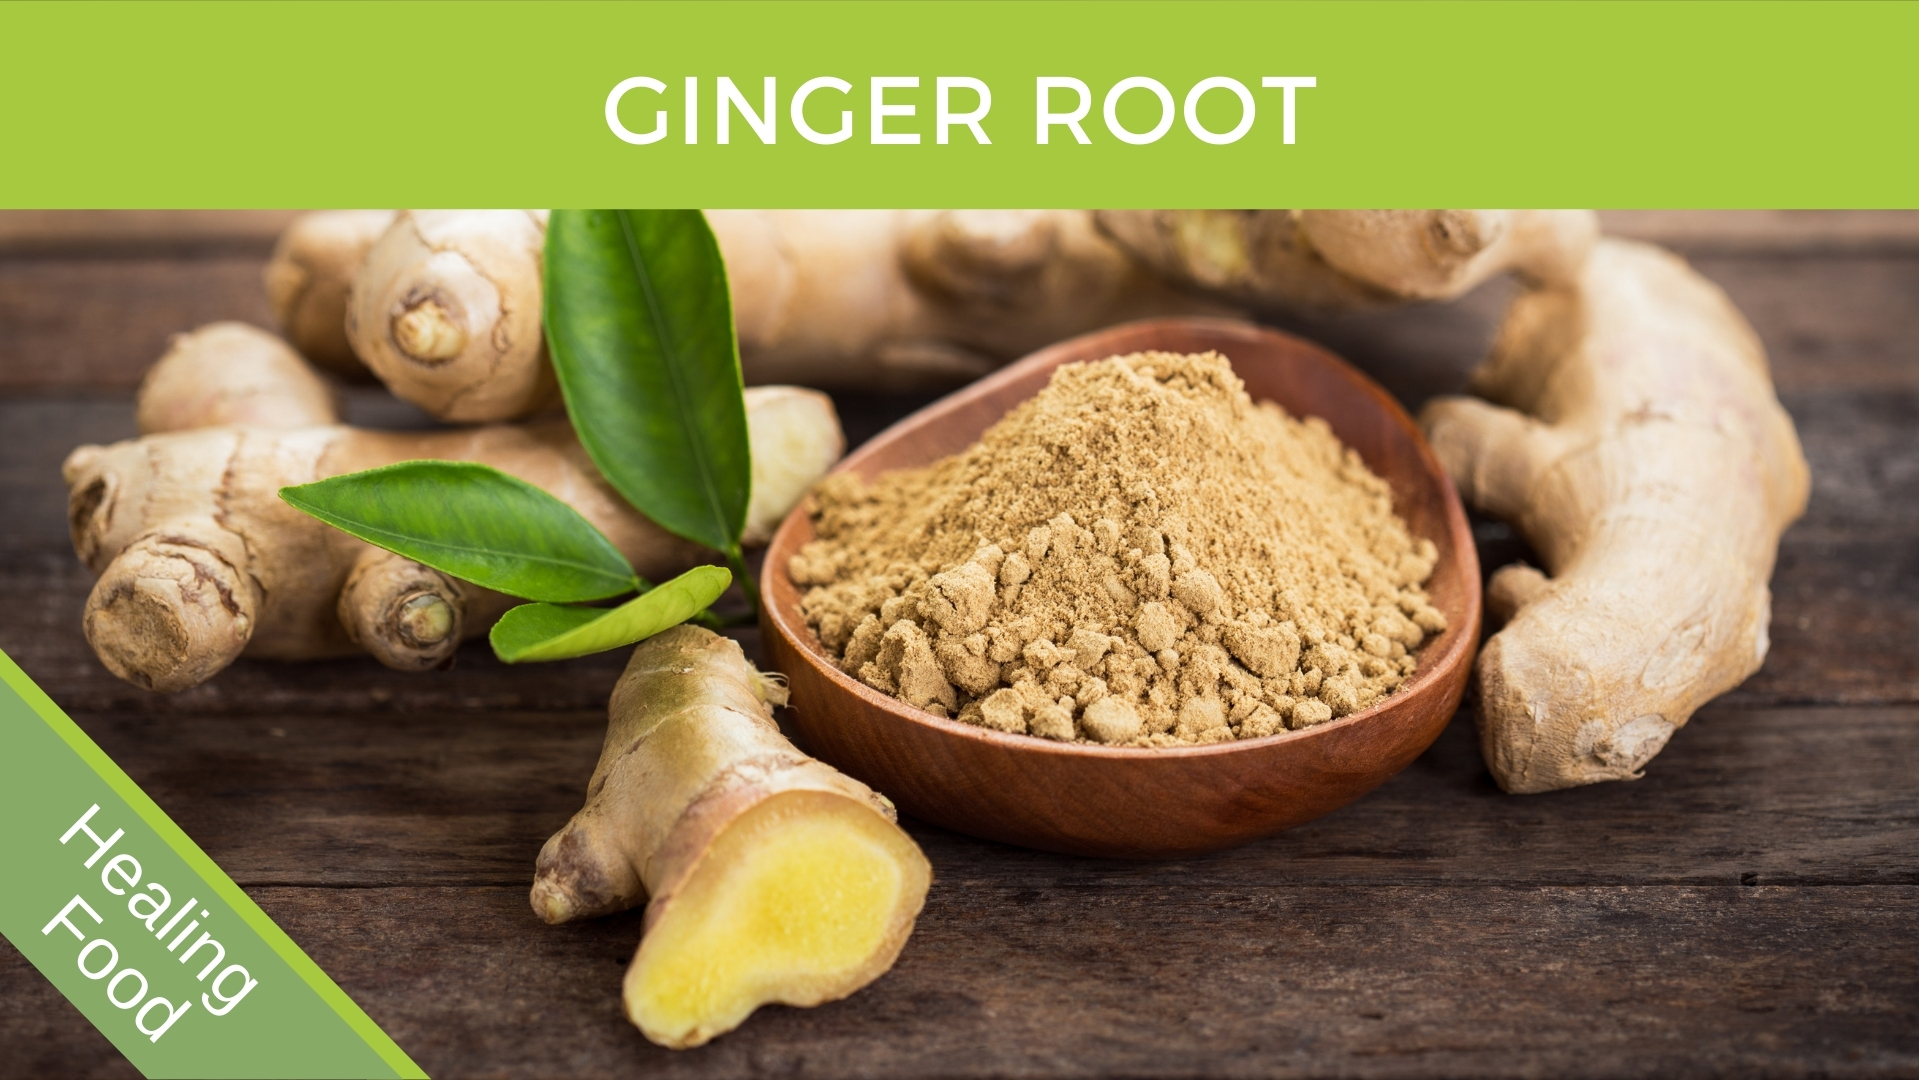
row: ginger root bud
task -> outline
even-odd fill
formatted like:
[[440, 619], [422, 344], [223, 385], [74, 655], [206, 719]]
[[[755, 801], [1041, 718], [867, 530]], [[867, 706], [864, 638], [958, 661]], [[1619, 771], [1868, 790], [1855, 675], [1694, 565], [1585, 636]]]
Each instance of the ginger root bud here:
[[466, 634], [464, 624], [470, 596], [480, 590], [397, 554], [371, 548], [359, 557], [338, 597], [337, 613], [349, 639], [388, 667], [403, 670], [426, 670], [447, 665]]
[[443, 420], [481, 422], [521, 418], [560, 404], [557, 380], [546, 357], [542, 326], [541, 282], [545, 213], [517, 210], [403, 211], [372, 246], [353, 284], [346, 310], [346, 335], [354, 352], [391, 391]]
[[549, 924], [624, 910], [649, 897], [643, 938], [623, 983], [627, 1017], [652, 1041], [675, 1049], [696, 1046], [735, 1027], [763, 1003], [812, 1006], [849, 995], [888, 970], [908, 938], [930, 883], [930, 865], [897, 824], [891, 803], [860, 783], [797, 751], [772, 722], [772, 707], [786, 701], [783, 683], [752, 668], [734, 641], [686, 624], [641, 643], [612, 696], [608, 733], [582, 809], [540, 851], [530, 902]]
[[391, 329], [393, 340], [404, 354], [421, 363], [434, 364], [455, 358], [466, 348], [467, 332], [455, 319], [454, 315], [434, 297], [426, 297], [410, 305], [394, 317]]

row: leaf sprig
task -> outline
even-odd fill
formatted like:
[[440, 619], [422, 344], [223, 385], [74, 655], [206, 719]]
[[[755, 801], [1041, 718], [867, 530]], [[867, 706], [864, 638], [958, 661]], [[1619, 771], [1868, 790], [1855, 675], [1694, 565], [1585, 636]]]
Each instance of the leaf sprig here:
[[[497, 655], [508, 663], [571, 658], [634, 643], [701, 613], [725, 591], [732, 578], [726, 568], [699, 566], [655, 588], [643, 579], [604, 535], [569, 505], [531, 484], [482, 464], [419, 459], [280, 490], [287, 503], [356, 537], [473, 584], [534, 602], [512, 608], [493, 628], [489, 637]], [[567, 606], [636, 592], [640, 595], [613, 608]]]
[[[508, 610], [489, 636], [497, 656], [510, 663], [572, 658], [632, 643], [691, 618], [713, 619], [706, 611], [737, 575], [755, 612], [760, 600], [740, 547], [753, 478], [739, 357], [724, 262], [706, 218], [697, 210], [553, 210], [549, 218], [544, 263], [544, 320], [549, 350], [577, 436], [602, 474], [634, 508], [672, 533], [720, 552], [733, 569], [700, 566], [656, 587], [643, 580], [608, 538], [570, 506], [535, 486], [479, 463], [415, 460], [280, 490], [288, 504], [356, 537], [463, 580], [533, 602]], [[575, 606], [638, 592], [616, 608]]]
[[575, 430], [600, 472], [630, 503], [668, 531], [724, 554], [757, 611], [758, 591], [746, 570], [740, 543], [751, 493], [752, 467], [737, 341], [723, 259], [709, 224], [698, 210], [553, 210], [548, 223], [544, 272], [544, 307], [549, 350]]

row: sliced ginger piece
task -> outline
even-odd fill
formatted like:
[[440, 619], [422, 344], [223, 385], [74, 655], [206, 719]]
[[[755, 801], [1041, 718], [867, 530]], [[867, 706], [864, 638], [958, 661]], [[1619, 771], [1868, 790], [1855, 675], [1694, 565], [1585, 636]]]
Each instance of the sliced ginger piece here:
[[624, 981], [627, 1017], [653, 1042], [675, 1047], [693, 1047], [737, 1026], [761, 1004], [815, 1005], [847, 996], [889, 968], [903, 945], [928, 886], [925, 861], [902, 831], [861, 803], [819, 792], [797, 791], [775, 795], [745, 813], [717, 838], [670, 903], [660, 905]]
[[530, 902], [549, 924], [625, 910], [649, 897], [644, 936], [624, 982], [627, 1017], [652, 1041], [675, 1049], [696, 1046], [739, 1025], [760, 1004], [814, 1005], [847, 996], [889, 969], [909, 935], [930, 883], [930, 865], [897, 823], [890, 801], [796, 749], [772, 722], [772, 706], [785, 701], [784, 685], [752, 668], [735, 642], [697, 627], [680, 625], [639, 645], [611, 699], [608, 735], [582, 810], [542, 848]]

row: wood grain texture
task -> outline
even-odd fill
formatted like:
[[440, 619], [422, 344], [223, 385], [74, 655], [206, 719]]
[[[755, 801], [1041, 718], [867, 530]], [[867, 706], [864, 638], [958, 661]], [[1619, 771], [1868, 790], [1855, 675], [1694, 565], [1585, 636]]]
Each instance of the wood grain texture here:
[[235, 319], [271, 329], [275, 324], [261, 282], [265, 254], [216, 254], [205, 257], [0, 258], [0, 394], [49, 387], [94, 391], [130, 391], [164, 350], [170, 337], [215, 320]]
[[[519, 888], [251, 889], [252, 896], [432, 1075], [441, 1076], [925, 1077], [1020, 1076], [1709, 1076], [1901, 1076], [1919, 1069], [1918, 889], [1907, 885], [1824, 889], [1725, 886], [1531, 887], [1384, 886], [1353, 891], [1259, 881], [1204, 885], [1169, 877], [1125, 892], [1070, 878], [1009, 883], [946, 873], [895, 969], [854, 998], [809, 1010], [765, 1007], [738, 1031], [694, 1052], [674, 1053], [647, 1044], [617, 1014], [619, 978], [640, 931], [636, 913], [556, 928], [539, 925]], [[37, 977], [8, 946], [0, 956], [3, 992]], [[5, 1046], [19, 1045], [17, 1031], [0, 1028]]]
[[[1283, 882], [1341, 887], [1399, 884], [1576, 885], [1919, 884], [1919, 707], [1744, 709], [1715, 705], [1702, 712], [1650, 767], [1645, 781], [1598, 785], [1534, 799], [1499, 794], [1480, 760], [1469, 714], [1462, 712], [1418, 760], [1366, 797], [1315, 821], [1238, 849], [1162, 864], [1065, 858], [988, 843], [910, 820], [907, 825], [938, 865], [1010, 882], [1067, 873], [1119, 889], [1162, 879]], [[241, 884], [359, 887], [402, 885], [528, 885], [539, 846], [579, 808], [606, 729], [603, 711], [429, 711], [405, 714], [340, 710], [332, 715], [76, 713], [76, 721]]]
[[[1348, 1076], [1911, 1076], [1919, 1070], [1919, 487], [1919, 259], [1900, 219], [1782, 217], [1761, 223], [1687, 214], [1649, 221], [1727, 290], [1761, 333], [1813, 468], [1812, 505], [1780, 546], [1770, 658], [1759, 674], [1697, 715], [1639, 781], [1523, 798], [1500, 795], [1485, 772], [1463, 712], [1412, 765], [1361, 800], [1278, 836], [1209, 856], [1145, 865], [1050, 855], [987, 843], [908, 820], [937, 871], [927, 910], [897, 969], [865, 993], [817, 1010], [768, 1009], [708, 1048], [675, 1056], [647, 1045], [617, 1017], [617, 984], [639, 933], [637, 913], [561, 929], [538, 926], [525, 902], [534, 853], [579, 804], [621, 657], [509, 670], [472, 646], [452, 673], [404, 676], [363, 660], [293, 666], [243, 661], [191, 694], [157, 698], [108, 677], [80, 638], [78, 612], [91, 583], [67, 547], [58, 462], [76, 442], [131, 434], [130, 389], [167, 335], [207, 319], [265, 313], [257, 276], [267, 241], [46, 241], [0, 249], [0, 643], [434, 1075]], [[1411, 403], [1461, 387], [1511, 293], [1498, 283], [1457, 303], [1302, 326]], [[0, 1075], [131, 1076], [127, 1063], [9, 946], [0, 945]], [[854, 444], [925, 399], [840, 398]], [[1523, 551], [1501, 524], [1480, 522], [1475, 537], [1488, 571]], [[420, 417], [364, 400], [362, 418], [411, 427]]]
[[11, 1077], [77, 1077], [137, 1080], [142, 1074], [47, 980], [37, 973], [9, 942], [0, 939], [0, 1075]]
[[1599, 212], [1603, 232], [1648, 241], [1694, 254], [1789, 254], [1801, 257], [1870, 253], [1919, 254], [1919, 212], [1908, 210], [1615, 210]]
[[[676, 1056], [647, 1045], [617, 1017], [618, 981], [639, 933], [638, 912], [556, 929], [540, 926], [525, 903], [537, 846], [575, 807], [602, 734], [599, 715], [330, 716], [279, 729], [287, 717], [80, 717], [81, 724], [433, 1075], [1210, 1075], [1617, 1075], [1621, 1073], [1898, 1075], [1919, 1065], [1919, 784], [1919, 710], [1706, 710], [1654, 765], [1647, 780], [1522, 799], [1500, 795], [1483, 772], [1464, 716], [1421, 759], [1368, 798], [1298, 829], [1232, 851], [1159, 865], [1074, 858], [1013, 849], [906, 821], [938, 870], [934, 890], [898, 968], [863, 994], [817, 1010], [769, 1009], [711, 1048]], [[103, 1041], [9, 947], [0, 950], [0, 1047], [34, 1048], [21, 1070], [123, 1076]]]
[[1761, 257], [1693, 256], [1694, 266], [1725, 291], [1759, 334], [1767, 350], [1776, 387], [1789, 399], [1802, 392], [1919, 390], [1919, 258], [1870, 255], [1816, 258], [1777, 253]]
[[292, 210], [137, 210], [115, 211], [62, 210], [0, 210], [0, 255], [71, 255], [77, 253], [112, 255], [167, 253], [191, 256], [210, 252], [239, 251], [265, 258], [282, 230], [301, 212]]

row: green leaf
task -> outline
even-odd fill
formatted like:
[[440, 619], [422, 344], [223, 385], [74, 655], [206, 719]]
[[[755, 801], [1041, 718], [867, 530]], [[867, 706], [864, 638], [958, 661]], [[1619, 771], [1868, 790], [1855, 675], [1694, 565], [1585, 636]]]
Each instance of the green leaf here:
[[694, 568], [628, 602], [612, 609], [562, 606], [543, 603], [521, 605], [508, 611], [493, 627], [489, 639], [498, 657], [508, 663], [560, 660], [613, 649], [637, 642], [694, 617], [720, 596], [731, 582], [731, 572], [715, 565]]
[[573, 602], [617, 596], [646, 586], [615, 546], [575, 509], [539, 488], [486, 465], [419, 459], [279, 490], [289, 505], [361, 539], [461, 579], [514, 596], [540, 601]]
[[737, 550], [750, 494], [751, 465], [738, 353], [724, 264], [712, 232], [699, 210], [553, 210], [548, 223], [544, 269], [544, 313], [549, 349], [575, 429], [596, 466], [633, 506], [670, 532], [723, 552]]

